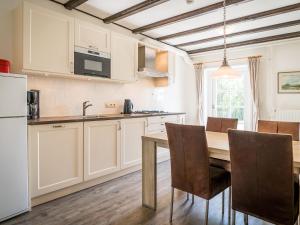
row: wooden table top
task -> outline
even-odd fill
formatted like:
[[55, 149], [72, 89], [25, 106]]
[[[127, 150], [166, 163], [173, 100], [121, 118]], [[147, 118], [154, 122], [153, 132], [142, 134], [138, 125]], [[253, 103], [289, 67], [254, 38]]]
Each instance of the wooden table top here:
[[[210, 156], [210, 157], [219, 159], [227, 161], [230, 161], [229, 147], [228, 136], [226, 133], [210, 132], [206, 132], [208, 145]], [[142, 137], [144, 139], [142, 140], [157, 142], [155, 143], [159, 146], [167, 147], [168, 145], [168, 141], [167, 134], [165, 133], [155, 133], [153, 134], [148, 134]], [[294, 167], [296, 168], [300, 168], [300, 141], [294, 141], [293, 144], [293, 151]]]

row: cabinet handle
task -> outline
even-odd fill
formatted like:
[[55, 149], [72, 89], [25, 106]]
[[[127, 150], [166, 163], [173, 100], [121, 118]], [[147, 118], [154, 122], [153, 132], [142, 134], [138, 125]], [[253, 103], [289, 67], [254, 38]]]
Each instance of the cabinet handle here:
[[70, 73], [74, 73], [74, 62], [71, 61], [70, 64]]
[[51, 127], [56, 128], [63, 128], [65, 126], [61, 125], [54, 125]]
[[121, 122], [118, 122], [118, 130], [121, 130]]

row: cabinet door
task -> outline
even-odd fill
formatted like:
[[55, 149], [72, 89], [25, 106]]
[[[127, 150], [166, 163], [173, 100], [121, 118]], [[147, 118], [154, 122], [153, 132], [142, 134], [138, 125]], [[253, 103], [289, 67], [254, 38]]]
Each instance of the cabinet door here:
[[83, 123], [68, 123], [66, 124], [40, 125], [34, 126], [29, 126], [29, 136], [30, 168], [31, 197], [35, 197], [67, 187], [74, 185], [83, 181]]
[[119, 170], [120, 168], [120, 126], [121, 126], [119, 121], [97, 121], [95, 122], [85, 122], [84, 125], [84, 180], [88, 180], [103, 176]]
[[90, 48], [99, 51], [110, 53], [110, 33], [108, 30], [104, 29], [99, 26], [89, 23], [77, 20], [75, 22], [75, 45], [78, 46], [86, 48]]
[[70, 17], [31, 4], [27, 2], [24, 3], [23, 26], [23, 34], [24, 36], [23, 45], [24, 50], [23, 55], [23, 68], [31, 70], [49, 72], [54, 72], [66, 74], [73, 73], [74, 63], [74, 19]]
[[122, 162], [121, 164], [122, 168], [126, 168], [132, 166], [141, 164], [142, 154], [142, 136], [145, 135], [146, 127], [146, 120], [147, 119], [144, 118], [140, 119], [134, 119], [122, 120], [122, 145], [121, 149], [122, 155]]
[[136, 73], [135, 75], [136, 69], [136, 58], [137, 44], [136, 40], [130, 38], [123, 35], [118, 34], [112, 32], [111, 37], [111, 54], [112, 70], [111, 79], [115, 80], [126, 81], [135, 81], [136, 79]]

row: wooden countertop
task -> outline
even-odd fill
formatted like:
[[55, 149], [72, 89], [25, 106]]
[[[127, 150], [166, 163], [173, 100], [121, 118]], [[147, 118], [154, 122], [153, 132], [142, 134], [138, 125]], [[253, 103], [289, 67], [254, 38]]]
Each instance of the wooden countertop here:
[[137, 118], [141, 118], [157, 116], [181, 115], [182, 115], [186, 114], [181, 112], [175, 113], [169, 112], [171, 113], [164, 113], [144, 114], [109, 114], [89, 115], [84, 117], [82, 116], [73, 116], [53, 117], [42, 117], [38, 119], [28, 120], [28, 125], [36, 125], [49, 124], [60, 123], [81, 122], [94, 121], [111, 120], [126, 119]]

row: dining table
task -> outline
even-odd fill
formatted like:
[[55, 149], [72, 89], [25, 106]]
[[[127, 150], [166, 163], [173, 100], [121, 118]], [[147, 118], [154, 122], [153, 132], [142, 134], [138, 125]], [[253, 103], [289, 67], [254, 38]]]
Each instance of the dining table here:
[[[169, 149], [167, 134], [166, 132], [157, 133], [147, 134], [142, 137], [142, 206], [155, 210], [157, 209], [157, 151], [158, 147]], [[228, 135], [227, 133], [212, 132], [206, 131], [207, 142], [208, 146], [209, 156], [210, 158], [215, 159], [230, 165], [230, 157]], [[299, 176], [300, 172], [300, 141], [293, 141], [293, 157], [294, 173]], [[226, 169], [230, 171], [230, 167]]]

